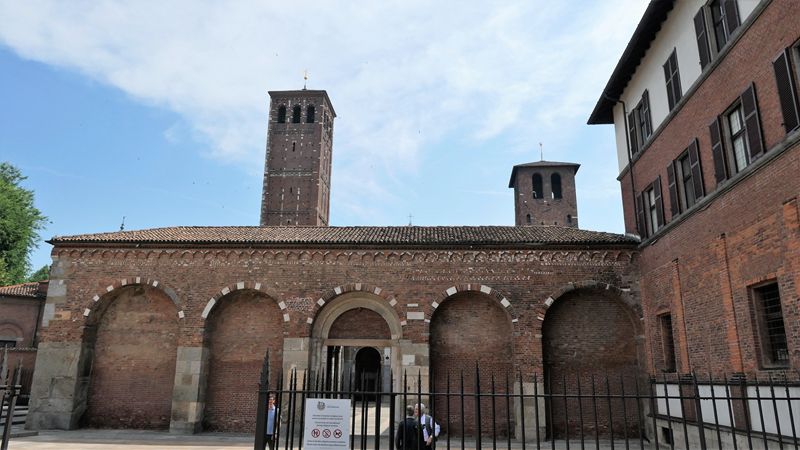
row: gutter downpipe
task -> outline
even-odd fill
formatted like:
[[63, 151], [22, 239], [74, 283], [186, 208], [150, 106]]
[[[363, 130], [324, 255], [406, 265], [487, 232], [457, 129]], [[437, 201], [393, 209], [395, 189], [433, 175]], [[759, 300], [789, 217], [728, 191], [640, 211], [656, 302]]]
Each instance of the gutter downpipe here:
[[623, 108], [624, 133], [626, 145], [626, 151], [630, 181], [634, 206], [634, 217], [636, 232], [638, 233], [640, 229], [640, 225], [638, 220], [638, 216], [635, 205], [636, 197], [633, 166], [632, 164], [631, 149], [631, 144], [629, 140], [628, 123], [627, 118], [628, 116], [626, 103], [619, 98], [613, 98], [608, 96], [606, 92], [603, 92], [602, 97], [614, 103], [621, 103]]

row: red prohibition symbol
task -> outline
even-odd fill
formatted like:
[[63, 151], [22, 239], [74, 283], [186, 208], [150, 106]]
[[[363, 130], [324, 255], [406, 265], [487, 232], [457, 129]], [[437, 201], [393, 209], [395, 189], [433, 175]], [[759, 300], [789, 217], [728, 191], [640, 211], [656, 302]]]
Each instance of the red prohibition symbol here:
[[322, 433], [324, 438], [330, 438], [331, 436], [331, 431], [327, 429], [324, 429]]
[[334, 437], [337, 438], [341, 438], [342, 436], [342, 431], [340, 429], [336, 429], [335, 431], [334, 429]]
[[320, 430], [318, 429], [313, 429], [311, 433], [312, 437], [317, 438], [320, 436]]

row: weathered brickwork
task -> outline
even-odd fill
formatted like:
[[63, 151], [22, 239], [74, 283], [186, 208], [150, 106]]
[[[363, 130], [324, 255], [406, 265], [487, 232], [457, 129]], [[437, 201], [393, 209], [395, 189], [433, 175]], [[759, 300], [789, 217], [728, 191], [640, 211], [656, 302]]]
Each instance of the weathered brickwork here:
[[[622, 394], [623, 384], [628, 385], [624, 392], [633, 393], [636, 379], [641, 373], [639, 354], [645, 351], [636, 344], [641, 342], [641, 327], [638, 316], [620, 298], [601, 289], [587, 289], [567, 294], [547, 312], [542, 331], [544, 354], [543, 364], [548, 368], [544, 389], [554, 394], [577, 394], [579, 389], [582, 394], [587, 395], [593, 391], [605, 394]], [[610, 436], [609, 415], [603, 415], [595, 421], [594, 404], [585, 398], [580, 406], [576, 398], [563, 400], [555, 397], [548, 406], [552, 412], [550, 426], [553, 433], [559, 437], [579, 435], [583, 423], [583, 432], [603, 436]], [[635, 435], [638, 421], [636, 402], [628, 401], [624, 410], [621, 400], [611, 400], [610, 410], [608, 401], [601, 399], [596, 402], [599, 411], [613, 411], [612, 417], [614, 432], [621, 435], [627, 423], [629, 429], [625, 431], [631, 436]], [[565, 423], [565, 410], [568, 410], [570, 421]]]
[[[671, 313], [674, 330], [678, 372], [702, 371], [723, 372], [758, 372], [762, 368], [751, 287], [774, 279], [779, 285], [791, 367], [800, 367], [800, 317], [797, 306], [800, 295], [800, 269], [797, 207], [800, 190], [800, 137], [797, 132], [787, 135], [784, 128], [772, 64], [774, 57], [800, 37], [800, 3], [790, 0], [771, 1], [751, 26], [634, 163], [633, 170], [637, 192], [661, 175], [665, 211], [667, 227], [641, 246], [642, 297], [648, 341], [648, 363], [651, 371], [658, 372], [663, 365], [662, 344], [657, 315]], [[765, 153], [741, 173], [716, 186], [708, 125], [727, 109], [752, 82], [755, 86]], [[670, 218], [666, 168], [694, 138], [698, 138], [706, 199], [689, 212]], [[630, 170], [621, 177], [627, 231], [635, 232], [634, 204], [631, 195]]]
[[[159, 409], [165, 399], [173, 399], [173, 417], [198, 417], [207, 429], [250, 431], [257, 373], [267, 347], [273, 353], [273, 378], [293, 367], [307, 369], [314, 356], [285, 360], [287, 348], [294, 355], [310, 355], [305, 339], [312, 338], [316, 319], [327, 309], [342, 305], [338, 299], [360, 294], [365, 305], [375, 304], [392, 313], [378, 321], [373, 310], [344, 310], [325, 337], [387, 339], [387, 319], [393, 322], [389, 335], [401, 353], [394, 372], [424, 370], [427, 378], [429, 351], [450, 354], [449, 346], [437, 347], [428, 341], [434, 329], [452, 334], [456, 329], [461, 339], [454, 366], [472, 368], [475, 361], [500, 371], [510, 367], [528, 377], [542, 372], [541, 324], [549, 307], [566, 293], [599, 286], [620, 297], [638, 293], [635, 251], [630, 245], [616, 248], [532, 250], [522, 249], [476, 249], [454, 250], [424, 249], [350, 249], [300, 248], [296, 249], [176, 248], [117, 248], [56, 246], [53, 274], [66, 281], [63, 294], [49, 298], [54, 309], [41, 333], [45, 345], [85, 348], [79, 356], [85, 367], [91, 366], [91, 336], [84, 324], [98, 323], [98, 343], [103, 333], [119, 340], [114, 331], [125, 323], [106, 319], [120, 292], [147, 285], [146, 292], [159, 292], [157, 306], [159, 328], [146, 336], [162, 335], [171, 349], [207, 348], [208, 359], [195, 362], [207, 376], [188, 412], [175, 412], [183, 394], [170, 394], [173, 381], [161, 383], [166, 390], [158, 399]], [[37, 392], [32, 415], [43, 426], [58, 422], [47, 413], [46, 391]], [[127, 347], [130, 362], [145, 361], [157, 345]], [[129, 398], [95, 391], [107, 408], [116, 409]], [[180, 374], [197, 375], [179, 363], [174, 389], [192, 384]], [[156, 312], [134, 314], [138, 307], [132, 303], [124, 305], [134, 321]], [[128, 424], [117, 418], [113, 426], [145, 426], [142, 418]], [[131, 366], [122, 386], [142, 371]], [[352, 327], [351, 321], [367, 320], [367, 326]], [[176, 328], [168, 334], [162, 326], [168, 322]], [[494, 363], [488, 360], [501, 353], [505, 356]], [[94, 357], [109, 360], [96, 350]], [[452, 320], [462, 320], [462, 325], [452, 326]], [[80, 393], [73, 401], [80, 406]]]
[[96, 334], [93, 347], [94, 351], [87, 412], [84, 418], [86, 425], [93, 427], [166, 429], [170, 425], [173, 383], [174, 379], [177, 341], [179, 326], [175, 306], [166, 295], [152, 288], [139, 285], [126, 287], [116, 291], [105, 300], [106, 308], [97, 324], [88, 330]]
[[[501, 305], [484, 293], [467, 292], [453, 296], [436, 309], [430, 327], [430, 363], [434, 376], [434, 385], [438, 390], [445, 391], [449, 381], [451, 390], [460, 391], [463, 378], [464, 392], [476, 393], [476, 363], [479, 367], [481, 393], [490, 390], [492, 376], [497, 376], [495, 390], [504, 394], [507, 375], [513, 380], [513, 344], [511, 318]], [[463, 416], [460, 398], [452, 397], [448, 406], [445, 398], [439, 398], [435, 406], [437, 415], [449, 430], [444, 431], [454, 433], [466, 432], [472, 435], [476, 429], [474, 397], [465, 399]], [[493, 426], [500, 435], [508, 434], [506, 407], [505, 400], [496, 402], [497, 414], [494, 421], [487, 413], [482, 416], [481, 427], [483, 433], [491, 432]], [[483, 398], [481, 402], [482, 411], [491, 411], [492, 403], [490, 398]]]

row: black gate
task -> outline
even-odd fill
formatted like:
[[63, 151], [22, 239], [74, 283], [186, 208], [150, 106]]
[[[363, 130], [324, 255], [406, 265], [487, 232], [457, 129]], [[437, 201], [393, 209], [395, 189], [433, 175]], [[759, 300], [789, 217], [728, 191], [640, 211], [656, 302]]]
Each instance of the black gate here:
[[[357, 390], [345, 391], [328, 389], [324, 378], [291, 372], [287, 381], [280, 377], [277, 386], [268, 386], [270, 368], [266, 358], [262, 374], [254, 449], [265, 449], [267, 399], [270, 394], [276, 397], [275, 449], [302, 449], [306, 398], [351, 399], [350, 449], [394, 449], [397, 425], [403, 420], [406, 406], [424, 404], [442, 431], [431, 448], [448, 449], [548, 449], [563, 448], [658, 449], [662, 448], [705, 449], [776, 449], [800, 447], [800, 378], [797, 373], [780, 372], [759, 377], [739, 374], [727, 376], [665, 374], [659, 377], [612, 377], [587, 374], [544, 380], [537, 374], [526, 379], [519, 374], [486, 374], [476, 365], [474, 373], [448, 373], [442, 387], [431, 381], [430, 389], [423, 389], [421, 374], [402, 374], [398, 384], [401, 388], [382, 393], [378, 384], [371, 396]], [[360, 383], [353, 379], [347, 386], [365, 386], [365, 378]]]

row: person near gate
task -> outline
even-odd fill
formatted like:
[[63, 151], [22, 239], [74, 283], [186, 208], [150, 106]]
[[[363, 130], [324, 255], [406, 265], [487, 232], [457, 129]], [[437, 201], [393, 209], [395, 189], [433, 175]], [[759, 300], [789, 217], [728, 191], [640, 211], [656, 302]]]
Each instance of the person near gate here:
[[424, 404], [420, 403], [420, 404], [415, 405], [415, 416], [419, 417], [419, 421], [423, 430], [423, 436], [426, 450], [433, 448], [433, 442], [437, 439], [441, 431], [440, 426], [433, 418], [431, 415], [427, 414], [427, 410]]
[[420, 424], [415, 417], [415, 407], [409, 404], [406, 408], [406, 418], [398, 424], [395, 440], [395, 448], [402, 450], [423, 450], [425, 446], [423, 435]]
[[270, 392], [268, 399], [268, 405], [266, 415], [266, 431], [265, 450], [267, 447], [271, 450], [275, 450], [275, 432], [277, 417], [277, 409], [275, 403], [275, 395]]

